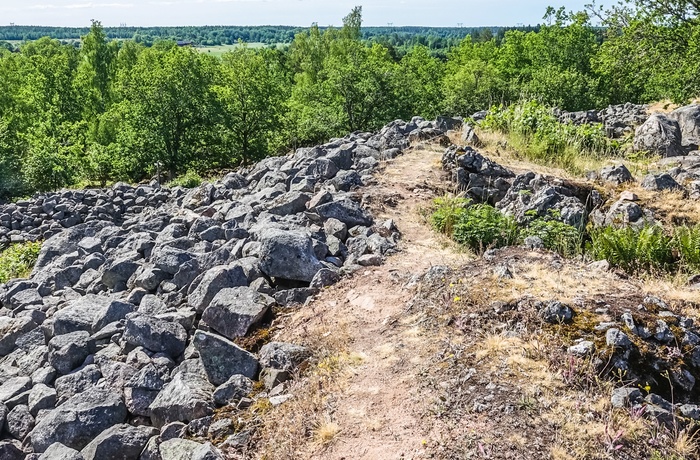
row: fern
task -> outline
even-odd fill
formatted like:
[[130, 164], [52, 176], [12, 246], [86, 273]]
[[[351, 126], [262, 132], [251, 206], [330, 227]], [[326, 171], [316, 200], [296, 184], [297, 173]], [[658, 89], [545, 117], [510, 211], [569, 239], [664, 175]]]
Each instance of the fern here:
[[445, 196], [440, 198], [435, 198], [434, 203], [436, 209], [431, 217], [431, 223], [434, 229], [442, 233], [452, 236], [455, 224], [462, 216], [471, 203], [469, 199]]
[[512, 245], [518, 241], [519, 229], [516, 222], [512, 217], [503, 215], [493, 207], [485, 204], [478, 204], [467, 208], [455, 224], [453, 237], [459, 243], [481, 252], [492, 247], [502, 247]]
[[693, 227], [683, 226], [675, 229], [672, 244], [678, 256], [681, 267], [688, 271], [696, 271], [700, 270], [700, 224]]
[[591, 243], [588, 251], [598, 260], [605, 259], [613, 266], [618, 267], [629, 273], [666, 271], [670, 269], [674, 261], [672, 249], [671, 238], [665, 235], [662, 228], [655, 226], [646, 226], [639, 230], [629, 227], [622, 228], [606, 227], [591, 232]]

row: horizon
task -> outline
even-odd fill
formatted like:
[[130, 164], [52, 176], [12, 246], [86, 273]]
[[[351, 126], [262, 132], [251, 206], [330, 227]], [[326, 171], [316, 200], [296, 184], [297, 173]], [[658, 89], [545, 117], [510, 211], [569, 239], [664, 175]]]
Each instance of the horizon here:
[[[318, 0], [154, 0], [139, 3], [134, 0], [27, 0], [21, 5], [0, 0], [0, 13], [7, 22], [1, 26], [65, 27], [88, 28], [91, 20], [99, 20], [104, 27], [131, 27], [268, 26], [309, 27], [313, 22], [323, 27], [342, 25], [342, 19], [355, 6], [364, 2], [342, 0], [331, 4]], [[419, 0], [401, 0], [397, 9], [395, 1], [379, 0], [363, 6], [363, 27], [514, 27], [541, 24], [547, 7], [552, 4], [576, 11], [582, 10], [590, 0], [562, 0], [555, 2], [548, 0], [537, 0], [526, 2], [514, 0], [490, 0], [488, 8], [481, 7], [483, 3], [476, 0], [446, 0], [440, 7], [430, 6]], [[230, 16], [231, 20], [222, 20], [222, 16]], [[454, 12], [465, 11], [463, 15]]]

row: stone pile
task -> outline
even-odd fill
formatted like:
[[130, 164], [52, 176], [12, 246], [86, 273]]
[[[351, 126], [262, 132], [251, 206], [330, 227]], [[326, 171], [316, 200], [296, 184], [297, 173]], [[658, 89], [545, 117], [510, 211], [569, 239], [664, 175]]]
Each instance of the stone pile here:
[[212, 417], [216, 408], [229, 405], [246, 407], [255, 379], [260, 381], [271, 404], [280, 404], [290, 397], [283, 384], [309, 355], [309, 350], [293, 344], [270, 342], [254, 353], [235, 343], [271, 318], [273, 308], [302, 302], [335, 281], [362, 266], [381, 264], [384, 256], [396, 250], [399, 232], [391, 221], [377, 222], [359, 202], [357, 188], [369, 183], [381, 160], [397, 157], [412, 139], [429, 139], [443, 134], [436, 124], [416, 117], [409, 122], [394, 121], [378, 133], [355, 133], [313, 148], [303, 148], [287, 156], [268, 158], [253, 166], [191, 190], [162, 188], [155, 184], [133, 188], [120, 183], [108, 190], [60, 192], [0, 207], [0, 237], [11, 242], [46, 238], [31, 278], [0, 284], [0, 419], [2, 459], [222, 459], [217, 447], [190, 439], [228, 439], [224, 446], [233, 447], [244, 444], [246, 433], [231, 433], [228, 424]]

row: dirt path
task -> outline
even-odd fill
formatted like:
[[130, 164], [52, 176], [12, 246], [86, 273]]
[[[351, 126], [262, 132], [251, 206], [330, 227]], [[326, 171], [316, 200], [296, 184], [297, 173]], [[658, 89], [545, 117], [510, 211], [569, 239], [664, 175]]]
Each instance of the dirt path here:
[[325, 291], [313, 302], [283, 321], [285, 327], [278, 340], [302, 341], [312, 336], [329, 337], [351, 360], [350, 372], [334, 382], [338, 388], [324, 398], [326, 423], [333, 432], [320, 435], [333, 439], [319, 440], [312, 437], [307, 445], [298, 446], [294, 451], [299, 458], [346, 459], [401, 459], [420, 458], [428, 428], [422, 427], [419, 418], [421, 408], [416, 407], [415, 382], [421, 359], [430, 348], [422, 340], [420, 332], [403, 313], [407, 302], [416, 293], [404, 285], [412, 275], [423, 274], [431, 265], [454, 265], [467, 260], [448, 240], [432, 232], [421, 214], [440, 191], [439, 167], [440, 153], [428, 150], [416, 150], [386, 164], [384, 171], [376, 175], [379, 183], [362, 191], [367, 206], [372, 210], [376, 220], [393, 219], [402, 234], [401, 251], [387, 259], [383, 266], [365, 269]]

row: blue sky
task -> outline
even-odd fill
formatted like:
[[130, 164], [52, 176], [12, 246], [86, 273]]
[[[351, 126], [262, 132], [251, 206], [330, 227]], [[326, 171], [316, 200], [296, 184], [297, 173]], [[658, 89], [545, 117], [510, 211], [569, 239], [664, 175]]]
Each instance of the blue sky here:
[[438, 0], [376, 0], [363, 2], [358, 0], [169, 0], [0, 0], [0, 25], [12, 23], [27, 25], [83, 26], [89, 25], [91, 19], [100, 20], [106, 26], [116, 26], [122, 23], [134, 26], [169, 25], [292, 25], [307, 26], [314, 22], [324, 25], [338, 25], [354, 5], [363, 4], [365, 25], [385, 25], [389, 23], [397, 25], [454, 26], [461, 22], [464, 26], [534, 24], [540, 22], [547, 6], [565, 6], [569, 9], [580, 10], [590, 0]]

